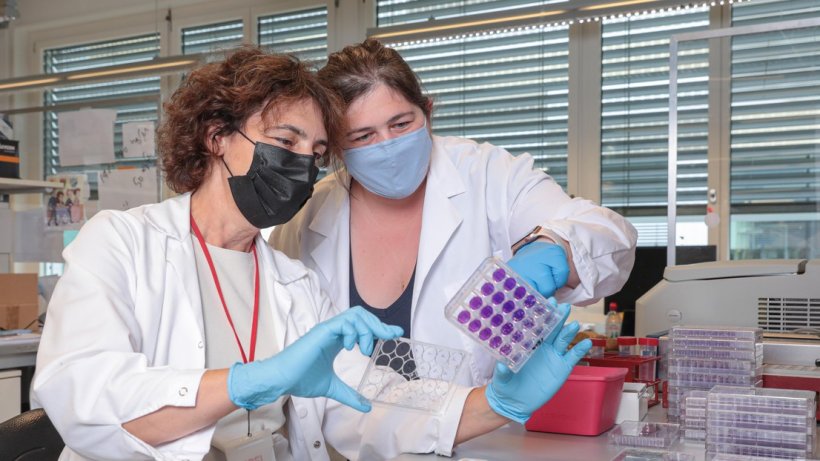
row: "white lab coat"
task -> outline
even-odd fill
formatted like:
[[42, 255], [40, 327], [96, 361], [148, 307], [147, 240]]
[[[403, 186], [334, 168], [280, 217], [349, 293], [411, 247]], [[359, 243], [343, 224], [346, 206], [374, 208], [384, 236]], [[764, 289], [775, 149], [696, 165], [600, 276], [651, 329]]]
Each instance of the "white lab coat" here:
[[[445, 319], [444, 308], [470, 275], [485, 258], [493, 256], [506, 260], [512, 256], [511, 246], [538, 225], [555, 232], [570, 243], [574, 261], [581, 283], [576, 289], [563, 288], [556, 293], [559, 301], [584, 305], [618, 291], [625, 282], [632, 268], [637, 235], [633, 226], [621, 216], [588, 200], [570, 198], [552, 178], [533, 166], [533, 158], [527, 154], [513, 156], [501, 148], [460, 138], [433, 136], [433, 147], [426, 188], [411, 314], [411, 335], [413, 339], [471, 351], [470, 370], [464, 370], [459, 380], [463, 385], [482, 385], [492, 376], [494, 359], [475, 342], [460, 332]], [[275, 227], [270, 239], [272, 246], [290, 256], [299, 259], [318, 273], [321, 284], [338, 307], [349, 307], [349, 196], [345, 183], [350, 179], [341, 171], [342, 182], [332, 173], [318, 183], [312, 197], [296, 217], [286, 224]]]
[[[54, 292], [40, 346], [32, 389], [33, 401], [43, 406], [66, 443], [61, 460], [100, 459], [128, 459], [199, 460], [208, 452], [214, 426], [155, 448], [125, 432], [121, 424], [167, 406], [194, 406], [206, 359], [200, 294], [189, 224], [190, 198], [189, 193], [157, 204], [140, 207], [125, 212], [103, 211], [89, 221], [64, 253], [66, 269]], [[463, 405], [469, 389], [457, 389], [448, 411], [440, 417], [376, 407], [366, 416], [329, 399], [290, 398], [285, 410], [291, 449], [295, 460], [328, 460], [324, 438], [349, 459], [378, 459], [404, 452], [450, 452]], [[336, 313], [328, 297], [321, 292], [316, 275], [297, 262], [267, 248], [261, 237], [257, 237], [262, 278], [270, 299], [277, 345], [280, 349], [296, 340], [314, 325]], [[343, 380], [355, 388], [368, 361], [356, 349], [341, 354], [334, 365]]]

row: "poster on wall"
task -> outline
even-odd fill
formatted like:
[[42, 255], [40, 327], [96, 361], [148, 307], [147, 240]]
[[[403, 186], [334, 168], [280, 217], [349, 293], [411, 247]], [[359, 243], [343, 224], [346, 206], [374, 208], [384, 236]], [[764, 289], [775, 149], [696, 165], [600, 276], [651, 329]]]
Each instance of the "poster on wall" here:
[[62, 183], [62, 187], [53, 189], [45, 198], [45, 215], [46, 231], [79, 229], [86, 220], [86, 214], [85, 205], [90, 195], [86, 174], [59, 174], [47, 177], [48, 182]]
[[112, 163], [115, 161], [114, 148], [114, 123], [117, 114], [116, 110], [104, 109], [86, 109], [84, 110], [58, 113], [59, 149], [60, 166], [93, 165]]

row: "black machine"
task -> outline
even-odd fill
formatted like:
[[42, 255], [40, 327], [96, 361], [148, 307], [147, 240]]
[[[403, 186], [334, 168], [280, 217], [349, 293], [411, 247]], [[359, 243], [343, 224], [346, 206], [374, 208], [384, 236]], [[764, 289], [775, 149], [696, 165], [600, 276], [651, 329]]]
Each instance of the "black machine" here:
[[[610, 303], [614, 302], [618, 307], [618, 311], [624, 313], [621, 334], [625, 336], [633, 336], [635, 329], [635, 305], [637, 299], [662, 280], [667, 261], [667, 247], [637, 247], [634, 267], [625, 285], [619, 292], [605, 298], [604, 307], [604, 314], [608, 313]], [[706, 246], [680, 246], [676, 248], [676, 265], [681, 265], [712, 261], [716, 261], [716, 248], [713, 244]]]

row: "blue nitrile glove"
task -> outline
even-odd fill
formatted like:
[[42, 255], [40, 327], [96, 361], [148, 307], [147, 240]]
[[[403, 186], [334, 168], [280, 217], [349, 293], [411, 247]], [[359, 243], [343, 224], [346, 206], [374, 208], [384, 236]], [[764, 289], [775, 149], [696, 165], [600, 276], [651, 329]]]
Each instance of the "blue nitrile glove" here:
[[531, 414], [545, 404], [561, 387], [578, 361], [588, 352], [592, 345], [590, 339], [585, 339], [574, 346], [571, 350], [567, 351], [568, 346], [579, 330], [577, 321], [563, 326], [571, 307], [567, 304], [559, 304], [559, 309], [562, 317], [560, 334], [557, 328], [546, 338], [518, 373], [514, 373], [505, 365], [499, 362], [496, 366], [492, 380], [486, 387], [485, 394], [490, 406], [496, 413], [522, 424], [530, 418]]
[[230, 369], [228, 380], [228, 391], [231, 401], [237, 406], [251, 410], [274, 401], [283, 395], [302, 397], [328, 397], [366, 413], [371, 407], [369, 402], [340, 379], [333, 370], [333, 362], [342, 347], [350, 351], [357, 342], [361, 352], [368, 357], [374, 348], [374, 338], [393, 339], [401, 336], [404, 332], [400, 327], [383, 324], [371, 313], [357, 306], [316, 325], [303, 336], [277, 354], [264, 360], [247, 363], [235, 363]]
[[520, 276], [528, 282], [541, 294], [545, 297], [550, 297], [560, 288], [566, 285], [570, 274], [570, 270], [566, 252], [560, 244], [540, 241], [534, 241], [520, 248], [507, 264]]

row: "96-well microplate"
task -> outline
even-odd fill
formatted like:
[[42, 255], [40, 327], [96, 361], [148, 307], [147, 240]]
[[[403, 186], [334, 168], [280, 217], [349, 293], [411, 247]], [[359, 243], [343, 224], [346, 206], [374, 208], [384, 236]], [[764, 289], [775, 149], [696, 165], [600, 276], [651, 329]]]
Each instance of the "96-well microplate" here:
[[519, 371], [540, 341], [558, 327], [561, 320], [554, 298], [546, 299], [498, 258], [488, 258], [480, 265], [445, 308], [446, 318], [470, 337], [484, 346], [487, 351], [515, 372]]

